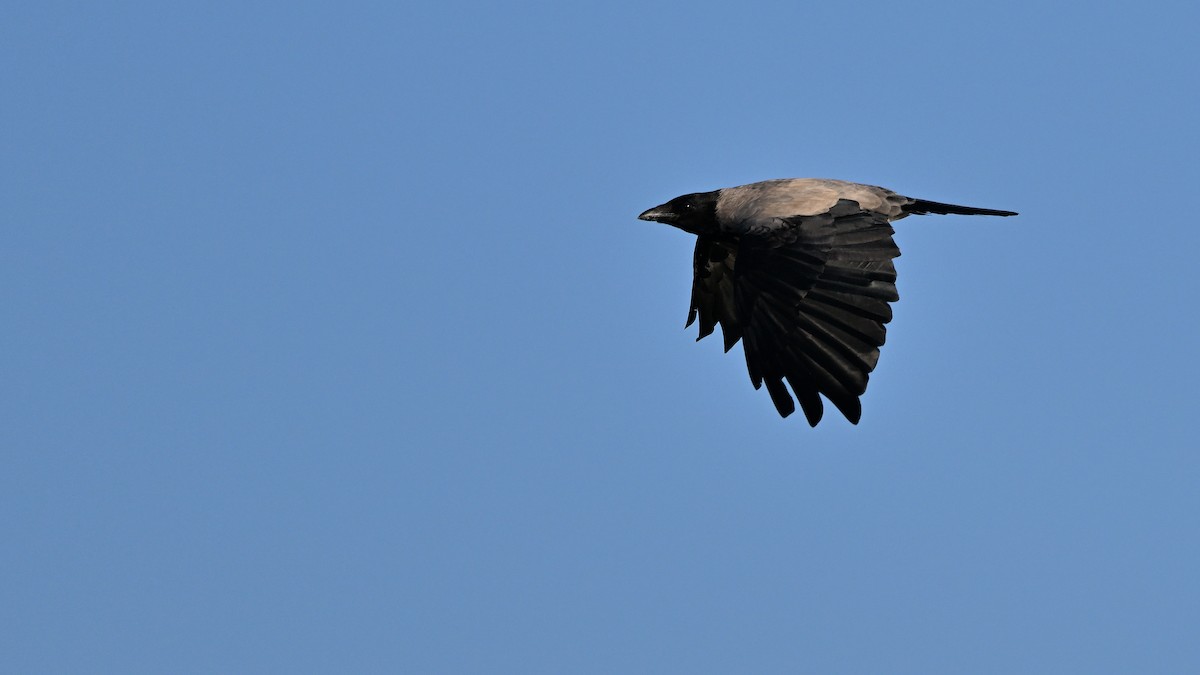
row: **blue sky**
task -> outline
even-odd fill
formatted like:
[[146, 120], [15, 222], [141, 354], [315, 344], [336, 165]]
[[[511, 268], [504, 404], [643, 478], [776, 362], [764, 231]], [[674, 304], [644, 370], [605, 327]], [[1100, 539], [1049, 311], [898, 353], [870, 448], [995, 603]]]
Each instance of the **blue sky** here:
[[[72, 3], [10, 1], [0, 24], [0, 298], [5, 324], [0, 336], [0, 671], [15, 672], [1013, 673], [1200, 671], [1200, 459], [1193, 431], [1197, 398], [1196, 214], [1200, 62], [1195, 3], [671, 3]], [[777, 417], [766, 393], [752, 390], [741, 354], [685, 331], [692, 238], [635, 214], [679, 194], [789, 175], [835, 177], [886, 186], [915, 197], [1021, 211], [1019, 219], [911, 218], [898, 224], [900, 301], [857, 427], [830, 413], [819, 428]]]

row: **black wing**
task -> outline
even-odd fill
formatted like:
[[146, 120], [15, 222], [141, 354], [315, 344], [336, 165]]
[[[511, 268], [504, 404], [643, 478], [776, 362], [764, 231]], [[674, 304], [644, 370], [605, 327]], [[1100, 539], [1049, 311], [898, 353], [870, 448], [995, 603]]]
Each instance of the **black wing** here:
[[889, 303], [898, 299], [893, 259], [900, 253], [892, 238], [894, 232], [884, 215], [862, 210], [855, 201], [842, 200], [826, 214], [789, 218], [786, 225], [794, 235], [770, 240], [742, 236], [736, 244], [700, 237], [697, 243], [692, 304], [688, 325], [699, 316], [701, 338], [721, 324], [727, 349], [742, 338], [750, 377], [756, 389], [765, 384], [778, 411], [784, 417], [795, 411], [795, 404], [784, 383], [785, 379], [813, 427], [823, 416], [822, 394], [854, 424], [862, 417], [859, 399], [876, 364], [892, 314]]
[[742, 335], [734, 304], [734, 280], [737, 246], [735, 242], [719, 240], [701, 234], [697, 240], [693, 262], [694, 276], [690, 310], [685, 327], [690, 327], [699, 316], [700, 323], [697, 341], [713, 333], [717, 323], [721, 325], [726, 352], [738, 342]]

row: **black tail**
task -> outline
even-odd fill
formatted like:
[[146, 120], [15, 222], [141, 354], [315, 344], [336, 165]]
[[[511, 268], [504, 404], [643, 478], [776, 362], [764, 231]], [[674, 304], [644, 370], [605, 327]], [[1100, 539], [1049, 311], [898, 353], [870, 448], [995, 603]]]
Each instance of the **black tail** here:
[[1002, 210], [986, 209], [948, 204], [914, 198], [912, 202], [902, 207], [905, 213], [922, 215], [927, 214], [936, 214], [945, 215], [950, 214], [967, 215], [1010, 216], [1019, 215], [1015, 212]]

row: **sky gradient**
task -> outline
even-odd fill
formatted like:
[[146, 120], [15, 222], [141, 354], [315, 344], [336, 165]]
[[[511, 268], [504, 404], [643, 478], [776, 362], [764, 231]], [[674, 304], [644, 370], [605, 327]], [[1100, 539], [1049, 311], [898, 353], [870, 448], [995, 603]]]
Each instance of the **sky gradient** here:
[[[1196, 4], [1167, 2], [1060, 7], [1043, 3], [568, 3], [15, 3], [0, 22], [0, 308], [0, 672], [825, 673], [1200, 673], [1200, 455], [1195, 438], [1200, 314], [1195, 288], [1200, 100]], [[686, 330], [692, 237], [635, 215], [680, 194], [793, 175], [871, 182], [924, 199], [1019, 211], [1019, 218], [911, 217], [897, 224], [900, 301], [856, 427], [830, 412], [818, 428], [777, 416], [765, 392], [752, 390], [741, 352]]]

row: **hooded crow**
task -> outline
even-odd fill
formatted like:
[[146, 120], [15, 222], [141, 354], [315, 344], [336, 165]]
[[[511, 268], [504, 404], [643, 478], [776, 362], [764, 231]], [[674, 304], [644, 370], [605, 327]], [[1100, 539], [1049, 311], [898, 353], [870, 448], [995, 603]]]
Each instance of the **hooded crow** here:
[[780, 416], [786, 417], [795, 411], [794, 393], [810, 425], [815, 426], [823, 416], [823, 395], [854, 425], [861, 417], [860, 398], [877, 363], [892, 313], [890, 303], [898, 300], [893, 259], [900, 255], [889, 223], [912, 214], [939, 214], [1013, 216], [1016, 212], [960, 206], [906, 197], [884, 188], [831, 179], [778, 179], [712, 191], [684, 195], [642, 213], [638, 218], [668, 224], [697, 236], [694, 258], [694, 278], [687, 327], [699, 318], [699, 341], [721, 326], [726, 352], [741, 339], [751, 380], [756, 390], [765, 385]]

